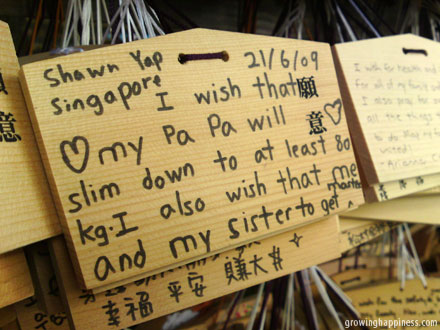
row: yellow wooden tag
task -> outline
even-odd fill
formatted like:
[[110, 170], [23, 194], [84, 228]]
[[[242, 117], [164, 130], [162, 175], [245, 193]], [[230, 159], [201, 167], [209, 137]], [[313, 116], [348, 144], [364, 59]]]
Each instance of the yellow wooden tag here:
[[[346, 291], [354, 306], [360, 312], [361, 320], [375, 320], [368, 327], [373, 328], [416, 329], [427, 327], [438, 328], [440, 323], [440, 314], [438, 305], [440, 298], [440, 278], [427, 278], [428, 287], [425, 289], [420, 281], [417, 279], [406, 281], [404, 290], [400, 290], [400, 282], [395, 282], [381, 285], [377, 285], [355, 290]], [[438, 324], [422, 324], [423, 321], [431, 321], [436, 320]], [[383, 322], [380, 323], [379, 319]]]
[[427, 224], [431, 224], [435, 225], [439, 223], [440, 215], [439, 205], [440, 199], [440, 195], [427, 195], [423, 196], [409, 196], [383, 202], [367, 204], [363, 205], [357, 209], [343, 214], [342, 216], [357, 219], [365, 219], [387, 221], [406, 222]]
[[366, 225], [342, 231], [341, 230], [340, 237], [340, 248], [341, 254], [349, 250], [376, 238], [391, 230], [394, 226], [394, 224], [390, 222], [375, 221], [371, 224]]
[[356, 288], [363, 287], [379, 282], [390, 281], [390, 267], [382, 267], [380, 268], [371, 268], [353, 269], [336, 274], [331, 277], [334, 282], [343, 290], [348, 290]]
[[4, 307], [29, 297], [35, 293], [27, 264], [25, 256], [22, 249], [17, 250], [0, 255], [0, 308]]
[[415, 193], [414, 196], [421, 196], [432, 195], [436, 195], [440, 194], [440, 186], [439, 186], [420, 192], [419, 191], [416, 195]]
[[440, 173], [440, 153], [438, 147], [440, 140], [440, 132], [438, 128], [440, 121], [440, 115], [438, 111], [440, 104], [440, 82], [438, 78], [440, 71], [440, 46], [437, 42], [417, 36], [406, 34], [334, 45], [333, 49], [347, 116], [350, 121], [351, 132], [362, 169], [369, 185], [436, 173]]
[[424, 191], [440, 185], [440, 173], [438, 173], [429, 175], [389, 182], [376, 184], [372, 186], [363, 187], [364, 191], [365, 198], [367, 202], [384, 201]]
[[[22, 66], [22, 82], [58, 209], [62, 216], [71, 255], [77, 259], [79, 278], [87, 288], [95, 288], [137, 275], [155, 272], [291, 228], [362, 203], [360, 183], [345, 119], [330, 50], [328, 44], [226, 32], [197, 29]], [[200, 56], [211, 59], [191, 60]]]
[[61, 233], [61, 229], [58, 221], [46, 178], [27, 111], [18, 80], [19, 67], [10, 31], [6, 23], [0, 22], [0, 157], [0, 167], [2, 175], [1, 196], [2, 209], [0, 220], [0, 254]]
[[343, 218], [339, 217], [339, 226], [340, 232], [344, 232], [345, 231], [354, 229], [368, 225], [370, 225], [374, 223], [374, 221], [370, 220]]
[[245, 245], [239, 248], [207, 258], [122, 286], [100, 293], [94, 293], [80, 289], [74, 275], [74, 270], [69, 260], [68, 253], [63, 240], [59, 238], [52, 239], [49, 245], [56, 261], [55, 265], [61, 292], [68, 302], [71, 319], [77, 329], [89, 329], [95, 324], [99, 324], [101, 329], [123, 328], [136, 324], [228, 294], [311, 266], [339, 256], [337, 222], [336, 216], [281, 234]]

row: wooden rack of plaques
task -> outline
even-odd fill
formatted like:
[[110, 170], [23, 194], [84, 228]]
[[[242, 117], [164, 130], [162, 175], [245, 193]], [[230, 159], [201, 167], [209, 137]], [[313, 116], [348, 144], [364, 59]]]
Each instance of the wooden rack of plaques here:
[[[439, 44], [410, 34], [332, 45], [326, 43], [196, 29], [31, 63], [19, 67], [8, 26], [3, 21], [0, 25], [0, 108], [3, 184], [0, 242], [0, 328], [20, 328], [88, 329], [99, 324], [100, 329], [123, 329], [320, 264], [348, 294], [362, 315], [368, 317], [381, 310], [379, 305], [368, 303], [370, 293], [386, 301], [410, 299], [420, 286], [412, 280], [404, 293], [393, 297], [397, 284], [390, 282], [360, 290], [358, 285], [391, 278], [381, 257], [361, 259], [369, 267], [340, 272], [334, 260], [393, 230], [401, 222], [437, 224], [440, 165], [439, 143]], [[437, 299], [437, 279], [429, 279], [429, 289], [422, 299]], [[396, 316], [406, 312], [396, 308]]]

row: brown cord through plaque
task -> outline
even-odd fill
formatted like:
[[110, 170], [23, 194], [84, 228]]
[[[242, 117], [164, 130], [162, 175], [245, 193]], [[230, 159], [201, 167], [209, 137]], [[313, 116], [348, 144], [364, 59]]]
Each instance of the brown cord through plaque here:
[[189, 61], [200, 60], [223, 59], [221, 60], [225, 61], [225, 62], [229, 60], [229, 56], [227, 52], [226, 51], [222, 51], [222, 52], [213, 53], [193, 54], [185, 54], [181, 53], [178, 57], [178, 61], [182, 64], [184, 64]]
[[426, 56], [428, 56], [427, 51], [423, 49], [412, 49], [402, 48], [402, 50], [405, 55], [408, 54], [422, 54]]

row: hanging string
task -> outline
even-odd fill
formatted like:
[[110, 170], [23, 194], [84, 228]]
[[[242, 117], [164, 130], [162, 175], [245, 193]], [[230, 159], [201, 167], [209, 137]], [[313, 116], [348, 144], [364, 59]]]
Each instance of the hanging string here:
[[57, 0], [57, 6], [55, 20], [55, 24], [52, 42], [52, 46], [51, 47], [52, 49], [56, 48], [58, 35], [59, 31], [60, 24], [64, 21], [64, 17], [63, 4], [62, 0]]
[[226, 330], [229, 323], [231, 319], [233, 313], [236, 307], [239, 303], [244, 295], [245, 289], [235, 293], [234, 298], [231, 303], [231, 304], [228, 309], [227, 317], [224, 324], [223, 329], [224, 330]]
[[354, 0], [348, 0], [351, 5], [359, 15], [362, 19], [367, 25], [375, 35], [377, 37], [381, 37], [381, 35], [377, 30], [368, 17], [367, 17]]
[[284, 311], [282, 319], [282, 324], [281, 329], [284, 330], [289, 330], [294, 323], [295, 318], [294, 317], [294, 274], [290, 274], [287, 278], [287, 288], [285, 298], [284, 307]]
[[308, 323], [309, 329], [314, 330], [319, 329], [317, 320], [316, 311], [314, 307], [313, 300], [310, 296], [311, 295], [309, 282], [307, 280], [308, 276], [306, 271], [300, 271], [296, 273], [300, 289], [300, 294], [303, 305]]
[[[335, 283], [319, 267], [315, 267], [316, 272], [322, 280], [326, 283], [328, 290], [332, 292], [332, 293], [347, 309], [352, 318], [356, 320], [360, 320], [360, 316], [358, 312], [353, 305], [351, 300], [336, 283]], [[368, 330], [368, 327], [360, 325], [361, 329]]]
[[101, 45], [107, 42], [110, 35], [112, 44], [116, 43], [120, 40], [123, 42], [130, 42], [135, 40], [144, 39], [164, 34], [155, 11], [142, 0], [117, 0], [119, 5], [111, 16], [108, 12], [114, 10], [115, 1], [109, 1], [109, 9], [105, 0], [69, 0], [67, 7], [66, 24], [64, 29], [61, 47], [65, 48], [71, 45], [75, 46], [95, 44]]
[[[414, 275], [417, 275], [426, 289], [427, 284], [419, 258], [416, 250], [407, 224], [404, 224], [398, 227], [398, 236], [397, 259], [398, 278], [401, 282], [401, 290], [403, 290], [405, 286], [406, 279], [410, 279], [414, 278]], [[408, 250], [405, 243], [405, 235], [406, 235], [412, 254]]]
[[409, 27], [409, 29], [412, 34], [418, 35], [420, 34], [419, 21], [420, 9], [420, 5], [419, 1], [409, 1], [409, 3], [406, 11], [406, 15], [405, 15], [399, 31], [400, 34], [403, 34]]
[[428, 8], [429, 14], [428, 14], [432, 38], [432, 39], [436, 41], [440, 41], [440, 4], [438, 1], [434, 0], [426, 0], [425, 3], [427, 10]]
[[255, 303], [252, 310], [249, 321], [247, 326], [247, 330], [252, 330], [254, 326], [254, 325], [258, 310], [258, 307], [260, 304], [261, 299], [264, 291], [265, 283], [261, 283], [263, 284], [260, 284], [258, 290]]
[[35, 22], [34, 28], [32, 34], [31, 41], [29, 49], [29, 55], [32, 55], [34, 50], [34, 47], [38, 31], [42, 20], [43, 10], [43, 0], [39, 0], [37, 12]]
[[282, 12], [279, 18], [274, 31], [273, 35], [283, 37], [294, 37], [291, 35], [291, 31], [293, 28], [296, 32], [296, 39], [303, 39], [304, 21], [305, 14], [306, 10], [306, 0], [299, 0], [294, 2], [292, 1], [288, 1], [287, 6], [287, 12]]
[[408, 243], [409, 243], [411, 249], [412, 255], [416, 269], [417, 269], [417, 274], [422, 282], [426, 289], [427, 285], [422, 266], [421, 265], [420, 260], [415, 247], [410, 230], [407, 223], [404, 223], [403, 226], [404, 226], [404, 230], [406, 234]]
[[331, 315], [337, 324], [340, 330], [344, 330], [344, 327], [333, 304], [330, 299], [317, 273], [317, 271], [315, 267], [311, 267], [309, 270], [310, 274], [312, 277], [316, 287], [323, 301]]
[[[104, 41], [111, 31], [112, 35], [111, 44], [115, 44], [118, 38], [121, 37], [123, 43], [130, 41], [141, 39], [144, 39], [164, 34], [164, 32], [157, 22], [159, 21], [158, 17], [154, 10], [150, 7], [145, 5], [144, 1], [138, 0], [120, 0], [120, 6], [112, 18], [109, 25], [104, 34]], [[116, 25], [116, 28], [112, 28], [117, 20], [120, 22]]]
[[[361, 0], [357, 0], [364, 5], [373, 16], [379, 20], [382, 25], [386, 27], [391, 34], [394, 35], [396, 34], [395, 30], [383, 19], [382, 15], [378, 14], [378, 12], [372, 8], [372, 7], [369, 3], [369, 1]], [[374, 26], [372, 27], [375, 29], [376, 29]], [[379, 35], [380, 37], [380, 33], [378, 31]]]
[[162, 330], [173, 330], [178, 328], [184, 324], [192, 320], [200, 314], [190, 309], [186, 309], [186, 310], [176, 312], [169, 315], [167, 317], [162, 327]]
[[335, 10], [337, 14], [349, 36], [352, 42], [358, 40], [358, 38], [355, 33], [345, 16], [339, 5], [337, 1], [335, 0], [334, 2]]
[[238, 26], [238, 31], [246, 33], [255, 33], [256, 29], [256, 17], [260, 1], [261, 0], [240, 0], [238, 8], [239, 9], [238, 14], [239, 21]]
[[273, 287], [273, 281], [268, 281], [265, 287], [264, 297], [260, 311], [260, 312], [256, 320], [255, 325], [256, 329], [261, 330], [259, 329], [263, 330], [265, 322], [266, 317], [268, 300]]

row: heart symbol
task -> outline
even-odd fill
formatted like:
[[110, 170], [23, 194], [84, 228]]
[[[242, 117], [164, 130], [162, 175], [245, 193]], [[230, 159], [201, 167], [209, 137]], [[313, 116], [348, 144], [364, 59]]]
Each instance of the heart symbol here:
[[333, 104], [327, 103], [329, 104], [325, 104], [324, 109], [325, 112], [330, 118], [336, 127], [340, 123], [341, 119], [341, 115], [342, 103], [340, 99], [337, 99]]
[[[68, 168], [75, 173], [79, 174], [83, 172], [86, 168], [89, 156], [89, 146], [88, 141], [85, 137], [79, 136], [75, 136], [72, 141], [65, 140], [61, 142], [60, 147], [62, 158]], [[66, 146], [69, 146], [75, 155], [79, 155], [80, 153], [78, 146], [78, 142], [82, 142], [84, 145], [84, 152], [82, 161], [82, 165], [78, 168], [72, 165], [71, 160], [66, 152]]]

